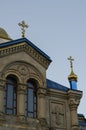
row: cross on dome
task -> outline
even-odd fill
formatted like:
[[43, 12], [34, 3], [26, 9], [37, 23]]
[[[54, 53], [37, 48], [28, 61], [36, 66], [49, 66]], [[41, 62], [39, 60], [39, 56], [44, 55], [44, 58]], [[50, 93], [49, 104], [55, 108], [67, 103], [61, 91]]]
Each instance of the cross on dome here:
[[68, 77], [69, 81], [73, 80], [77, 81], [77, 77], [78, 78], [76, 74], [74, 73], [73, 68], [73, 62], [74, 60], [71, 55], [68, 59], [70, 62], [71, 73], [70, 74]]

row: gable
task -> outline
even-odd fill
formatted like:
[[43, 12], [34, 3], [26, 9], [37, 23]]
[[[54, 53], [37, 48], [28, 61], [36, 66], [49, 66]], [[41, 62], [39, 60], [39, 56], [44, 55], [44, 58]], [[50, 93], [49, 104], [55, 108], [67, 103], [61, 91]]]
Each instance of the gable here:
[[37, 61], [43, 66], [47, 69], [49, 65], [51, 62], [51, 61], [50, 57], [41, 50], [31, 42], [27, 39], [25, 38], [20, 38], [22, 39], [12, 40], [12, 41], [0, 44], [0, 58], [4, 56], [10, 55], [16, 53], [23, 51], [25, 52], [32, 57]]

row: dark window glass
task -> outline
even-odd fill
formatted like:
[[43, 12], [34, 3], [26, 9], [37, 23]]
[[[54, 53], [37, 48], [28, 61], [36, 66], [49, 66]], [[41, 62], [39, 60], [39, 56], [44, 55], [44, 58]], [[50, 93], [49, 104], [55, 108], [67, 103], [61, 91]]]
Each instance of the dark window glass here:
[[37, 116], [37, 89], [36, 82], [32, 80], [30, 80], [27, 82], [27, 86], [26, 99], [26, 116], [27, 116], [31, 118], [36, 118]]
[[4, 112], [7, 114], [11, 114], [15, 115], [16, 114], [17, 100], [17, 90], [16, 92], [17, 88], [17, 82], [15, 78], [10, 76], [8, 78], [7, 76], [5, 89], [4, 98]]

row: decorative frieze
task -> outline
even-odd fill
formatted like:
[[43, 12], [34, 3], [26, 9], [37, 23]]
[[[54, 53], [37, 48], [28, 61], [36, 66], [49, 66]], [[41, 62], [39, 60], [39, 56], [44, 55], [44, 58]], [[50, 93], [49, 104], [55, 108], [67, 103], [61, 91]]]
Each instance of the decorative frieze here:
[[41, 55], [34, 49], [30, 46], [29, 47], [26, 43], [25, 49], [27, 50], [25, 50], [29, 55], [35, 59], [37, 60], [35, 61], [37, 61], [46, 68], [47, 68], [50, 63], [45, 57]]
[[0, 49], [0, 57], [6, 56], [11, 54], [19, 52], [24, 51], [32, 57], [37, 61], [43, 66], [47, 69], [50, 63], [50, 61], [48, 61], [45, 57], [40, 54], [33, 48], [27, 44], [25, 43], [20, 43], [20, 44], [9, 46], [11, 47], [5, 47], [7, 48]]

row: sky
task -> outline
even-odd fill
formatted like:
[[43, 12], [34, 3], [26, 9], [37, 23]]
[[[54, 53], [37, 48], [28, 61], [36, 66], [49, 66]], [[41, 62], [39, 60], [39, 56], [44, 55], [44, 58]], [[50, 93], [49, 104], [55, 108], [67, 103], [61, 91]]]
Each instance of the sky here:
[[84, 91], [83, 92], [83, 97], [82, 97], [80, 105], [78, 109], [78, 112], [84, 114], [86, 118], [86, 111], [85, 107], [86, 101], [86, 62], [85, 58], [86, 48], [86, 0], [12, 0], [0, 0], [0, 27], [4, 28], [8, 33], [13, 40], [21, 38], [21, 30], [17, 23], [21, 22], [23, 19], [29, 26], [29, 27], [26, 31], [25, 37], [28, 39], [48, 55], [49, 55], [52, 60], [52, 62], [49, 67], [46, 74], [47, 78], [52, 80], [65, 86], [70, 87], [68, 80], [68, 76], [70, 73], [70, 64], [67, 58], [71, 55], [74, 59], [73, 66], [75, 74], [79, 75], [78, 76], [78, 80], [77, 84], [78, 90]]

